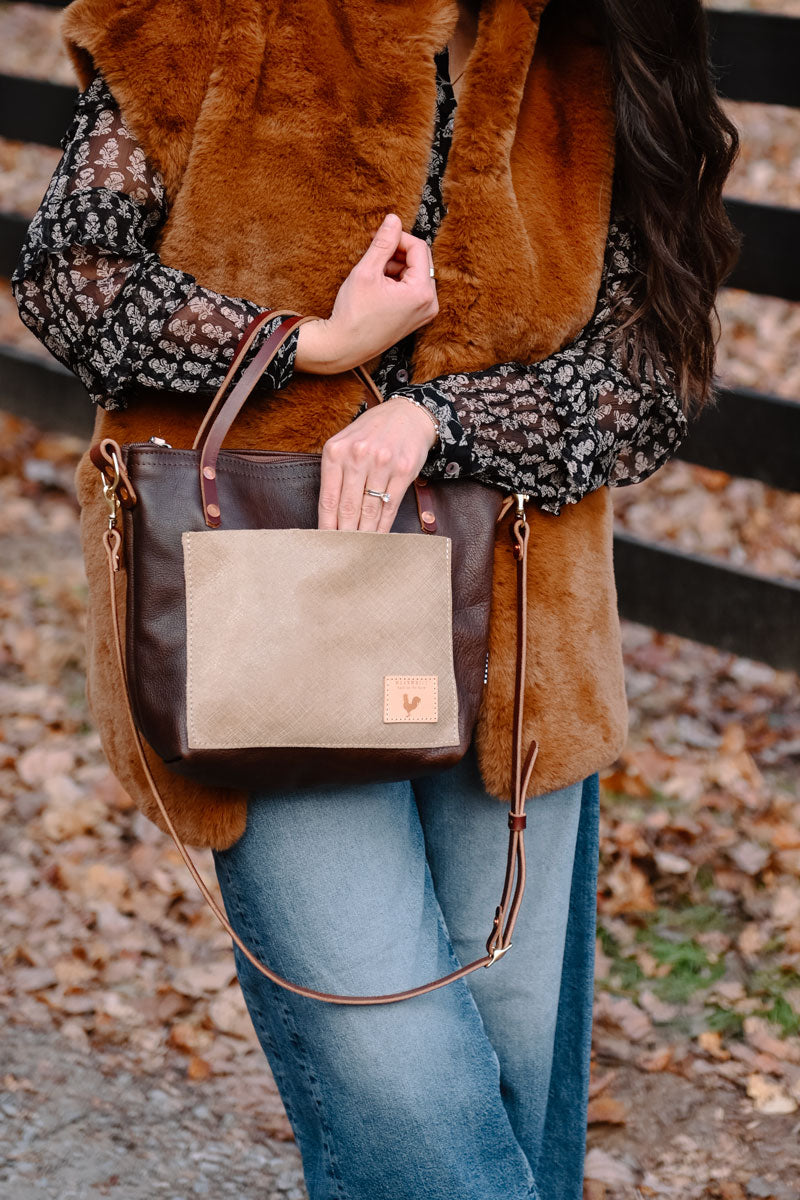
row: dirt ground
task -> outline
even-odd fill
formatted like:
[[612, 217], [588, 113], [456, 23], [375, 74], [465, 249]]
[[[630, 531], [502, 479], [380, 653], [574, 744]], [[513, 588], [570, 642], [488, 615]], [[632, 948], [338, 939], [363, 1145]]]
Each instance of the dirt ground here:
[[[0, 1193], [9, 1200], [77, 1200], [106, 1196], [119, 1200], [188, 1200], [192, 1197], [236, 1197], [240, 1200], [301, 1200], [306, 1196], [298, 1152], [294, 1144], [269, 1138], [257, 1114], [240, 1102], [239, 1093], [229, 1078], [212, 1078], [200, 1085], [191, 1083], [176, 1065], [151, 1075], [131, 1068], [123, 1053], [85, 1053], [54, 1030], [6, 1026], [0, 1033], [0, 1055], [7, 1084], [0, 1103]], [[271, 1086], [265, 1070], [264, 1088]]]
[[[7, 1080], [0, 1107], [0, 1194], [12, 1200], [79, 1200], [102, 1195], [118, 1200], [188, 1200], [192, 1197], [234, 1196], [242, 1200], [302, 1200], [305, 1196], [299, 1154], [293, 1143], [269, 1137], [261, 1117], [226, 1077], [192, 1083], [177, 1063], [150, 1075], [131, 1065], [123, 1052], [84, 1052], [54, 1030], [7, 1026], [0, 1033], [0, 1055]], [[755, 1118], [734, 1087], [647, 1073], [627, 1064], [619, 1069], [618, 1090], [630, 1101], [637, 1118], [624, 1130], [595, 1127], [589, 1134], [589, 1166], [621, 1181], [605, 1194], [615, 1197], [772, 1197], [789, 1200], [799, 1195], [800, 1161], [798, 1117]], [[668, 1192], [657, 1182], [666, 1168], [672, 1177]], [[262, 1087], [271, 1087], [265, 1066]]]

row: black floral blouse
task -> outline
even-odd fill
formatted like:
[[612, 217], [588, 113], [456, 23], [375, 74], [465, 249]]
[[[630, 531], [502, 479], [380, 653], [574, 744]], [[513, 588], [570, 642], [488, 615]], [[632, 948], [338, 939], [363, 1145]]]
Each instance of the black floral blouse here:
[[[12, 284], [22, 320], [54, 355], [77, 374], [96, 403], [108, 409], [124, 409], [131, 383], [194, 393], [214, 392], [220, 386], [245, 326], [264, 309], [246, 299], [228, 297], [203, 286], [188, 273], [164, 265], [153, 247], [169, 212], [163, 181], [133, 137], [102, 75], [97, 75], [78, 101], [75, 116], [62, 142], [63, 155], [28, 231]], [[537, 363], [507, 362], [480, 371], [448, 374], [421, 384], [408, 384], [414, 333], [385, 351], [373, 376], [384, 397], [401, 393], [425, 405], [437, 422], [439, 435], [421, 472], [429, 478], [473, 477], [507, 490], [526, 491], [543, 510], [554, 514], [599, 486], [636, 483], [654, 472], [675, 450], [687, 431], [672, 379], [652, 368], [649, 381], [633, 381], [611, 344], [613, 297], [641, 267], [633, 225], [612, 212], [600, 288], [593, 317], [571, 344]], [[413, 232], [431, 245], [445, 211], [441, 191], [456, 109], [445, 47], [437, 56], [437, 113], [428, 174]], [[284, 343], [265, 376], [264, 385], [279, 390], [293, 378], [297, 332]], [[244, 361], [245, 366], [281, 319], [266, 323]]]

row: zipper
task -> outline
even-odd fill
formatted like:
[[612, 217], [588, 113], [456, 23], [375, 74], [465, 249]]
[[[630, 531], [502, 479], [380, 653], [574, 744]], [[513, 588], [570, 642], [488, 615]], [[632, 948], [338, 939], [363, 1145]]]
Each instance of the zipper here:
[[[246, 451], [234, 450], [228, 451], [222, 450], [221, 455], [233, 454], [238, 458], [251, 461], [258, 461], [266, 459], [275, 462], [319, 460], [321, 456], [313, 453], [260, 450]], [[153, 435], [147, 442], [131, 443], [131, 448], [146, 448], [152, 446], [162, 448], [173, 449], [174, 447], [164, 439]]]

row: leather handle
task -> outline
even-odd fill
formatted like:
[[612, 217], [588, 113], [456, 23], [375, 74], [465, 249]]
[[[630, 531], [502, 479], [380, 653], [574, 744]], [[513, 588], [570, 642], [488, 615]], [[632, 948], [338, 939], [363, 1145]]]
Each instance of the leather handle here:
[[244, 357], [254, 341], [260, 329], [267, 323], [280, 315], [295, 315], [289, 310], [268, 310], [255, 317], [252, 322], [248, 325], [235, 349], [233, 357], [227, 373], [214, 396], [201, 424], [198, 429], [192, 449], [198, 449], [203, 443], [209, 426], [214, 417], [225, 394]]
[[[433, 991], [467, 975], [481, 967], [489, 967], [511, 948], [511, 939], [521, 904], [526, 880], [524, 840], [526, 792], [538, 753], [538, 742], [532, 740], [523, 762], [521, 755], [521, 739], [523, 723], [527, 624], [526, 580], [529, 529], [520, 502], [511, 529], [512, 542], [517, 565], [517, 640], [513, 742], [512, 747], [512, 801], [508, 815], [509, 839], [503, 891], [486, 945], [486, 955], [436, 980], [396, 993], [361, 996], [341, 995], [319, 991], [289, 981], [260, 961], [238, 935], [207, 886], [173, 823], [150, 768], [143, 741], [132, 714], [117, 600], [117, 578], [122, 573], [121, 534], [115, 522], [111, 522], [102, 537], [107, 557], [110, 611], [116, 660], [121, 680], [125, 711], [147, 783], [165, 825], [196, 885], [221, 925], [251, 964], [264, 976], [289, 991], [325, 1002], [349, 1005], [366, 1005], [394, 1003]], [[121, 462], [121, 452], [114, 442], [109, 445]]]
[[[318, 319], [311, 315], [303, 316], [289, 310], [270, 310], [256, 318], [247, 329], [238, 345], [231, 365], [198, 430], [193, 447], [200, 450], [199, 479], [205, 525], [217, 529], [222, 524], [221, 507], [217, 484], [217, 460], [225, 438], [258, 382], [291, 332], [300, 325]], [[418, 515], [422, 532], [437, 533], [437, 525], [434, 503], [426, 480], [416, 479], [414, 484]], [[233, 388], [228, 390], [235, 373], [262, 326], [278, 315], [286, 317], [267, 339]], [[364, 366], [358, 365], [351, 370], [367, 390], [367, 405], [371, 407], [382, 402], [384, 398]]]
[[[267, 339], [234, 387], [225, 395], [235, 368], [230, 371], [215, 397], [195, 439], [194, 448], [200, 450], [199, 474], [202, 503], [205, 522], [211, 529], [221, 525], [221, 511], [216, 479], [216, 472], [218, 456], [226, 436], [258, 382], [293, 329], [301, 324], [316, 319], [312, 316], [301, 317], [298, 313], [286, 317]], [[261, 320], [254, 332], [247, 331], [237, 350], [234, 361], [239, 363], [265, 320]]]

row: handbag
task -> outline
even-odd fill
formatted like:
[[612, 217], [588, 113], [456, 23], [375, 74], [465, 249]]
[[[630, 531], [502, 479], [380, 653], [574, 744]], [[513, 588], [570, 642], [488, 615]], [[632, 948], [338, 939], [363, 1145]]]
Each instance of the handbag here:
[[[315, 317], [272, 309], [256, 318], [246, 330], [190, 449], [173, 448], [161, 439], [121, 445], [108, 437], [90, 448], [90, 458], [100, 472], [109, 518], [104, 533], [112, 629], [127, 714], [150, 790], [166, 827], [205, 899], [242, 953], [266, 978], [298, 994], [344, 1004], [388, 1003], [417, 996], [493, 963], [508, 951], [525, 884], [524, 799], [538, 750], [534, 740], [523, 759], [521, 748], [525, 662], [527, 527], [523, 493], [504, 497], [499, 490], [471, 480], [432, 483], [418, 477], [404, 496], [390, 533], [316, 529], [321, 455], [252, 449], [222, 450], [223, 442], [254, 387], [293, 328]], [[488, 669], [488, 633], [495, 526], [517, 501], [510, 534], [517, 563], [517, 651], [508, 854], [503, 890], [483, 957], [439, 979], [401, 992], [375, 996], [344, 996], [322, 992], [286, 980], [251, 954], [206, 886], [177, 831], [148, 764], [145, 742], [172, 770], [214, 786], [279, 790], [334, 783], [409, 779], [456, 764], [470, 745]], [[283, 317], [232, 388], [232, 380], [265, 321]], [[370, 406], [384, 400], [365, 368], [356, 368]], [[126, 603], [124, 648], [117, 586], [124, 576]]]

